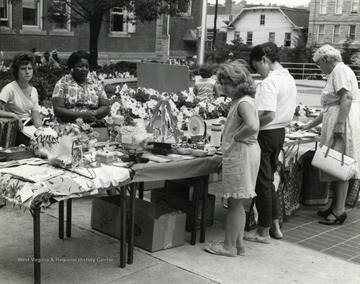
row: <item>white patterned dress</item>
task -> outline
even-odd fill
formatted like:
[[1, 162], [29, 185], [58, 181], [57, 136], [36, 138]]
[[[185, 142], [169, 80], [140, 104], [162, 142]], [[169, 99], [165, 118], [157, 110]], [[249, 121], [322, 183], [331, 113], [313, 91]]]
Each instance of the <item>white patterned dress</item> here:
[[[223, 163], [223, 197], [227, 199], [231, 197], [237, 199], [248, 198], [252, 198], [256, 196], [255, 187], [260, 164], [260, 155], [261, 151], [257, 142], [251, 145], [235, 141], [234, 137], [234, 133], [245, 125], [243, 120], [238, 113], [238, 105], [241, 103], [247, 103], [254, 113], [256, 118], [258, 118], [258, 114], [255, 100], [248, 96], [246, 96], [233, 101], [229, 111], [223, 133], [222, 145]], [[258, 132], [252, 136], [257, 139]]]
[[[342, 62], [337, 64], [329, 76], [325, 87], [322, 92], [321, 102], [323, 115], [322, 130], [321, 132], [320, 145], [331, 146], [334, 132], [334, 128], [337, 122], [340, 108], [340, 97], [337, 92], [344, 88], [349, 91], [352, 98], [352, 103], [350, 111], [345, 124], [345, 155], [352, 157], [357, 161], [357, 172], [353, 178], [358, 179], [360, 178], [360, 119], [359, 96], [358, 86], [356, 76], [352, 70]], [[336, 181], [336, 178], [321, 171], [320, 176], [321, 181]], [[342, 143], [336, 143], [334, 149], [341, 152], [343, 148]]]

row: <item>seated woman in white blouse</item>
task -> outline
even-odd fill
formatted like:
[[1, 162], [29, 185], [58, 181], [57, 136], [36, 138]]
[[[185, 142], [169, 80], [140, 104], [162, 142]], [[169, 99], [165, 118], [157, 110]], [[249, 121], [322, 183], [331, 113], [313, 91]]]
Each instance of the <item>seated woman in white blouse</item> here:
[[44, 129], [42, 126], [42, 121], [39, 112], [38, 94], [36, 89], [29, 83], [33, 77], [35, 64], [33, 56], [29, 54], [18, 54], [13, 59], [11, 70], [15, 80], [6, 85], [1, 91], [0, 96], [0, 117], [7, 118], [16, 118], [19, 122], [19, 132], [16, 140], [16, 144], [23, 144], [28, 145], [30, 141], [30, 137], [29, 137], [23, 133], [24, 126], [23, 121], [33, 125], [37, 129], [33, 135], [39, 135]]

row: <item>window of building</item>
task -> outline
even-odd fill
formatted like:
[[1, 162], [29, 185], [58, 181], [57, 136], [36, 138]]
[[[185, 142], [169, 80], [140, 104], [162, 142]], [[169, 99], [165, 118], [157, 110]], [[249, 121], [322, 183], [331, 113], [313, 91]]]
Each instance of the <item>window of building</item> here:
[[342, 12], [343, 0], [336, 0], [335, 3], [335, 14], [342, 14]]
[[339, 43], [340, 41], [340, 25], [334, 25], [333, 41], [333, 43]]
[[358, 13], [359, 11], [359, 0], [352, 0], [351, 5], [351, 13]]
[[42, 24], [41, 20], [43, 16], [42, 5], [43, 7], [43, 1], [41, 0], [37, 1], [31, 0], [22, 0], [23, 23], [23, 27], [27, 27], [31, 28], [36, 27], [41, 29], [41, 24]]
[[69, 30], [70, 32], [71, 26], [69, 18], [70, 12], [71, 11], [70, 7], [66, 5], [63, 1], [55, 0], [53, 0], [53, 6], [51, 7], [52, 19], [52, 29], [62, 29]]
[[284, 42], [284, 46], [288, 46], [287, 47], [291, 46], [291, 33], [285, 33]]
[[355, 25], [351, 25], [349, 31], [349, 39], [351, 40], [355, 40], [356, 27]]
[[267, 41], [271, 42], [275, 42], [275, 32], [269, 32], [269, 40]]
[[260, 15], [260, 25], [265, 25], [265, 15]]
[[240, 39], [240, 31], [235, 31], [234, 36], [234, 40], [236, 40]]
[[135, 31], [135, 24], [131, 22], [127, 21], [128, 16], [129, 16], [126, 10], [127, 9], [119, 8], [112, 8], [110, 12], [110, 32], [115, 34], [118, 33], [134, 33]]
[[324, 43], [325, 33], [325, 26], [323, 25], [319, 25], [318, 28], [318, 39], [317, 41], [322, 43], [323, 41]]
[[11, 15], [11, 4], [6, 0], [0, 0], [0, 27], [6, 27], [11, 28], [11, 21], [10, 19]]
[[179, 1], [181, 2], [177, 4], [178, 9], [180, 10], [181, 16], [191, 16], [192, 11], [191, 7], [192, 9], [192, 0], [191, 0], [186, 3], [183, 3], [187, 1]]
[[251, 45], [252, 45], [253, 41], [253, 32], [247, 32], [247, 37], [246, 44]]
[[327, 0], [320, 0], [320, 14], [326, 14], [327, 6]]

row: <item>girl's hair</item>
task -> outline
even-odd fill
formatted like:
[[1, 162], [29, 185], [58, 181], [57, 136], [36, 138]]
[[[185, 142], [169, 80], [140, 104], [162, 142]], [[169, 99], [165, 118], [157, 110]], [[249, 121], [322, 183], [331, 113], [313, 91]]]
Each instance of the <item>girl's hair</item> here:
[[11, 70], [12, 75], [14, 76], [15, 80], [18, 80], [19, 76], [18, 71], [19, 73], [19, 68], [22, 66], [27, 65], [30, 63], [32, 66], [35, 73], [35, 64], [34, 57], [30, 54], [26, 53], [22, 53], [20, 54], [15, 55], [12, 61]]
[[207, 65], [202, 65], [199, 70], [199, 73], [202, 78], [210, 78], [213, 74], [211, 67]]
[[265, 56], [272, 62], [272, 63], [276, 61], [280, 61], [279, 52], [278, 48], [276, 44], [272, 42], [267, 42], [260, 45], [255, 46], [250, 53], [249, 58], [250, 56], [250, 65], [253, 70], [256, 71], [253, 65], [253, 61], [261, 61], [264, 55]]
[[317, 49], [313, 56], [313, 61], [316, 62], [320, 59], [324, 58], [325, 59], [329, 61], [333, 61], [342, 62], [342, 57], [340, 51], [339, 51], [330, 45], [326, 44]]
[[90, 63], [90, 54], [85, 51], [81, 50], [82, 51], [77, 51], [72, 53], [68, 59], [67, 64], [69, 68], [73, 68], [81, 59], [87, 59]]
[[221, 65], [220, 66], [217, 72], [217, 79], [221, 84], [228, 83], [232, 84], [236, 88], [238, 95], [236, 99], [247, 95], [253, 98], [255, 97], [256, 89], [254, 81], [250, 73], [247, 69], [245, 65], [238, 62], [234, 62], [230, 63]]

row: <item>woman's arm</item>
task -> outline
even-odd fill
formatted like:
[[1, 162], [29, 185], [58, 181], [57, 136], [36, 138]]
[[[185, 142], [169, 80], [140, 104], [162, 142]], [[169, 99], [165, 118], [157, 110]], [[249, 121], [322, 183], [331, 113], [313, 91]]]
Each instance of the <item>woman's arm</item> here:
[[14, 113], [10, 112], [4, 110], [3, 107], [5, 104], [5, 102], [1, 100], [0, 101], [0, 117], [10, 118], [14, 118], [20, 120], [20, 117]]
[[74, 122], [77, 118], [81, 118], [86, 122], [90, 122], [95, 121], [97, 120], [96, 115], [96, 110], [80, 112], [66, 109], [65, 104], [65, 100], [62, 98], [58, 97], [54, 97], [52, 100], [53, 108], [55, 116], [59, 118], [61, 121], [68, 122]]
[[352, 98], [351, 93], [347, 90], [343, 88], [337, 92], [340, 97], [340, 107], [336, 125], [335, 124], [334, 133], [335, 135], [340, 138], [344, 138], [343, 135], [345, 132], [345, 123], [350, 111], [352, 103]]
[[33, 123], [36, 128], [42, 127], [42, 121], [39, 111], [31, 111], [31, 115]]
[[213, 90], [214, 92], [214, 98], [216, 98], [220, 97], [221, 93], [217, 82], [215, 82]]
[[274, 120], [275, 116], [275, 112], [271, 111], [259, 111], [259, 117], [260, 123], [260, 127], [264, 126], [268, 124], [273, 120]]
[[316, 118], [307, 124], [299, 127], [297, 129], [303, 130], [307, 130], [312, 128], [322, 123], [323, 119], [323, 113], [321, 112]]
[[99, 101], [99, 106], [95, 111], [95, 115], [97, 119], [101, 119], [105, 117], [109, 114], [109, 100], [107, 99], [100, 98]]
[[243, 142], [243, 140], [248, 138], [253, 135], [258, 131], [259, 127], [259, 123], [258, 118], [255, 113], [255, 112], [248, 102], [241, 102], [238, 106], [238, 112], [244, 122], [244, 126], [239, 129], [234, 133], [234, 137], [235, 141], [239, 142]]

